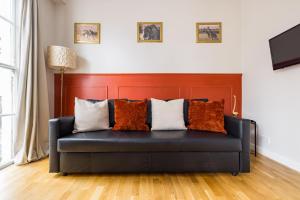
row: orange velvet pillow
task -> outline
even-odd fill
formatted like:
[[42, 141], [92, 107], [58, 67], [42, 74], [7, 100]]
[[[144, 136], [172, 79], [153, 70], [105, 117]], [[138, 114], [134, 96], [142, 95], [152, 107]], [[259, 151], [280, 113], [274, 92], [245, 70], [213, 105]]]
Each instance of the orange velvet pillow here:
[[147, 119], [147, 100], [141, 101], [132, 102], [125, 100], [114, 100], [114, 106], [115, 124], [113, 128], [113, 130], [119, 131], [120, 130], [142, 131], [149, 131], [149, 127], [146, 123]]
[[222, 133], [226, 134], [226, 131], [224, 127], [224, 100], [220, 101], [222, 102], [216, 101], [204, 102], [200, 101], [196, 101], [190, 100], [189, 103], [189, 115], [188, 113], [189, 120], [189, 124], [188, 128], [192, 130], [198, 130], [215, 132]]

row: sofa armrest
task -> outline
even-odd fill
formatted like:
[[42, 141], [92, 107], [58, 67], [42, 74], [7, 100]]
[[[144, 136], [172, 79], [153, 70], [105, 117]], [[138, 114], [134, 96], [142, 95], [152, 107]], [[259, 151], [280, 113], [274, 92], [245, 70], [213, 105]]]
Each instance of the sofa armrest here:
[[242, 152], [240, 152], [240, 171], [243, 172], [249, 172], [250, 170], [250, 120], [246, 119], [241, 119], [230, 116], [225, 116], [225, 128], [228, 133], [228, 134], [241, 139], [242, 145]]
[[60, 171], [59, 166], [59, 159], [60, 161], [59, 153], [57, 150], [57, 140], [61, 137], [72, 133], [74, 125], [74, 117], [60, 117], [62, 118], [50, 119], [49, 122], [49, 172], [58, 172]]

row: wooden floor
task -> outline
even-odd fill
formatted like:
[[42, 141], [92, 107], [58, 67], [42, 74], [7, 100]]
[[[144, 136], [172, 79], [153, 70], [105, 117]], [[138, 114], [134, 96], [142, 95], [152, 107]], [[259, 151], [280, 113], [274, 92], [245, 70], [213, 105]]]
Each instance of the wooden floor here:
[[48, 174], [48, 161], [47, 159], [20, 167], [12, 166], [0, 171], [0, 200], [21, 200], [25, 199], [34, 200], [89, 200], [100, 199], [111, 200], [118, 199], [123, 200], [148, 199], [159, 200], [178, 199], [182, 200], [205, 199], [214, 199], [218, 200], [233, 199], [243, 199], [264, 200], [281, 199], [285, 200], [294, 199], [300, 200], [300, 174], [264, 157], [260, 156], [252, 159], [251, 173], [241, 174], [235, 177], [228, 173], [191, 173], [169, 174], [132, 174], [122, 175], [118, 174], [114, 175], [103, 174], [95, 175], [71, 175], [64, 177], [57, 174]]

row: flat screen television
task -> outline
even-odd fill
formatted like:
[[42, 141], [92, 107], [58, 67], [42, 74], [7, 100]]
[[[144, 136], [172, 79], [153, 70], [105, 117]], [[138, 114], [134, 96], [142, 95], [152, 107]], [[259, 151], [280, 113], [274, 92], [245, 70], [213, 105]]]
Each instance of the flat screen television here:
[[273, 70], [275, 70], [283, 68], [300, 63], [300, 24], [298, 24], [298, 25], [274, 37], [269, 40], [269, 45], [270, 47], [273, 66]]

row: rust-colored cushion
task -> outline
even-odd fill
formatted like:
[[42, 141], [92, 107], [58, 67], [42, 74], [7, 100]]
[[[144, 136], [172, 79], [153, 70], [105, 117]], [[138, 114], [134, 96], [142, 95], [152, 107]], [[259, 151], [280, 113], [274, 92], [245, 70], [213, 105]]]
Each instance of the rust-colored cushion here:
[[136, 101], [132, 102], [125, 100], [115, 100], [114, 102], [114, 106], [115, 124], [113, 128], [113, 130], [119, 131], [120, 130], [144, 131], [149, 131], [149, 127], [146, 123], [147, 119], [147, 100], [141, 101]]
[[189, 115], [188, 113], [189, 120], [189, 124], [188, 128], [192, 130], [198, 130], [215, 132], [222, 133], [226, 134], [226, 131], [224, 127], [224, 100], [220, 101], [212, 101], [208, 102], [196, 101], [190, 100], [189, 105]]

